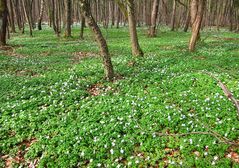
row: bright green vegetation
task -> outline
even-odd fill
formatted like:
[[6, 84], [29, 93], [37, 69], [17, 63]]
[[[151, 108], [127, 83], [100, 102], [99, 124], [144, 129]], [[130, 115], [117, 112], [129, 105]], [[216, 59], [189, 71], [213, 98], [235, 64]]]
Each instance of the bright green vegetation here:
[[[74, 39], [57, 38], [50, 29], [34, 33], [33, 39], [26, 35], [15, 35], [9, 42], [14, 49], [0, 52], [0, 154], [15, 157], [21, 152], [24, 158], [22, 163], [11, 163], [16, 167], [22, 165], [26, 167], [31, 162], [36, 161], [39, 167], [116, 167], [120, 166], [139, 167], [161, 166], [169, 165], [169, 167], [213, 167], [239, 167], [239, 165], [225, 156], [232, 150], [238, 153], [238, 148], [231, 149], [229, 145], [220, 142], [214, 137], [209, 135], [167, 136], [162, 137], [157, 133], [185, 133], [197, 131], [209, 132], [212, 130], [231, 140], [237, 140], [239, 136], [239, 122], [234, 105], [225, 97], [223, 92], [214, 79], [202, 71], [210, 72], [222, 80], [233, 93], [235, 98], [239, 99], [239, 35], [227, 32], [205, 32], [202, 36], [203, 42], [199, 43], [198, 50], [194, 53], [186, 52], [190, 33], [162, 31], [157, 38], [150, 39], [145, 36], [146, 30], [139, 30], [139, 37], [142, 48], [146, 54], [144, 58], [132, 58], [127, 29], [116, 29], [102, 30], [107, 38], [115, 70], [118, 77], [113, 83], [106, 82], [103, 78], [104, 74], [101, 60], [97, 53], [99, 49], [87, 29], [84, 41], [77, 40], [79, 29], [74, 28]], [[5, 160], [0, 158], [0, 167], [4, 167]]]

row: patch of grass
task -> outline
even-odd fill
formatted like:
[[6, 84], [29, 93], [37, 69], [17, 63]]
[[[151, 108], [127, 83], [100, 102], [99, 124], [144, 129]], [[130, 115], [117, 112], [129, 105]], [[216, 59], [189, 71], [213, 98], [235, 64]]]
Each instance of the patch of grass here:
[[[98, 48], [87, 28], [86, 31], [85, 40], [78, 40], [78, 27], [73, 30], [74, 38], [70, 39], [59, 38], [55, 37], [51, 29], [34, 32], [34, 37], [30, 38], [26, 35], [16, 35], [8, 43], [13, 46], [14, 50], [0, 52], [0, 154], [12, 159], [16, 167], [21, 165], [25, 167], [33, 161], [40, 167], [115, 167], [120, 166], [139, 167], [162, 166], [177, 167], [209, 167], [213, 165], [220, 167], [239, 166], [227, 157], [229, 145], [221, 143], [214, 137], [207, 135], [192, 135], [181, 137], [165, 137], [157, 136], [157, 133], [186, 133], [196, 131], [209, 131], [207, 127], [232, 140], [237, 140], [239, 135], [239, 124], [234, 106], [224, 95], [214, 79], [202, 72], [208, 71], [218, 76], [230, 89], [238, 100], [239, 98], [239, 71], [238, 42], [231, 40], [222, 40], [228, 37], [239, 38], [238, 34], [227, 32], [220, 33], [220, 40], [213, 38], [219, 34], [212, 31], [203, 33], [202, 38], [209, 36], [204, 42], [200, 43], [196, 52], [188, 53], [187, 46], [190, 33], [163, 31], [159, 33], [157, 38], [146, 38], [144, 29], [139, 29], [139, 35], [140, 43], [145, 53], [145, 58], [132, 58], [128, 33], [126, 28], [102, 30], [107, 39], [116, 73], [123, 78], [111, 83], [106, 82], [103, 78], [104, 73], [100, 58], [96, 56], [84, 57], [77, 63], [71, 60], [76, 59], [76, 53], [98, 53]], [[21, 161], [16, 162], [19, 151], [23, 153]], [[28, 148], [20, 144], [25, 141], [30, 142]], [[95, 89], [97, 94], [91, 94], [90, 88]], [[5, 160], [1, 158], [0, 165], [4, 164]], [[31, 138], [35, 141], [30, 143]], [[136, 63], [132, 66], [132, 61]]]

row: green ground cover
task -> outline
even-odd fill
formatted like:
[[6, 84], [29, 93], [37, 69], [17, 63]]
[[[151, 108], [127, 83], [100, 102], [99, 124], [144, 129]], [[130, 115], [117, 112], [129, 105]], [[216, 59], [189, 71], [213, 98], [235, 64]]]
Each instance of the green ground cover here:
[[[165, 29], [160, 32], [157, 38], [147, 38], [145, 29], [139, 29], [139, 35], [140, 43], [145, 53], [145, 58], [132, 58], [128, 33], [126, 28], [102, 30], [107, 39], [117, 77], [113, 83], [106, 82], [103, 78], [104, 73], [98, 52], [98, 48], [90, 32], [86, 30], [85, 40], [78, 40], [79, 28], [74, 28], [74, 39], [56, 38], [51, 29], [35, 32], [33, 38], [23, 35], [14, 35], [9, 42], [11, 46], [8, 51], [0, 51], [0, 167], [4, 167], [7, 162], [12, 162], [11, 166], [17, 167], [21, 166], [26, 167], [33, 162], [40, 167], [140, 167], [181, 167], [239, 167], [238, 163], [228, 157], [232, 153], [237, 154], [239, 151], [237, 147], [233, 147], [218, 140], [223, 137], [235, 142], [239, 136], [239, 122], [235, 107], [224, 95], [216, 80], [204, 72], [211, 72], [227, 85], [237, 99], [239, 99], [239, 34], [230, 33], [226, 31], [221, 32], [207, 31], [202, 34], [202, 42], [199, 43], [197, 51], [193, 53], [187, 52], [187, 46], [190, 34], [181, 32], [170, 32]], [[192, 134], [185, 136], [161, 136], [161, 133], [170, 134], [178, 134], [203, 131], [204, 132], [215, 132], [221, 135], [219, 139], [209, 135]]]

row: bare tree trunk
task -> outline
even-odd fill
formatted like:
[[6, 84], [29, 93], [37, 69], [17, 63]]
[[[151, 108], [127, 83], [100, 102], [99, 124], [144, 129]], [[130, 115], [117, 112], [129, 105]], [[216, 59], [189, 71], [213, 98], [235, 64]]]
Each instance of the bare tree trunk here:
[[113, 67], [110, 56], [107, 43], [104, 37], [103, 36], [101, 31], [94, 19], [91, 13], [89, 1], [85, 0], [80, 0], [81, 6], [82, 7], [82, 11], [86, 19], [88, 25], [93, 32], [97, 41], [99, 45], [101, 50], [101, 54], [103, 59], [103, 63], [105, 72], [106, 79], [110, 81], [113, 81], [114, 76], [114, 72]]
[[19, 6], [20, 6], [19, 0], [15, 0], [13, 1], [11, 0], [13, 5], [14, 10], [15, 8], [16, 19], [18, 27], [18, 28], [21, 32], [23, 28], [22, 18], [20, 12]]
[[191, 15], [190, 14], [190, 0], [188, 0], [188, 6], [187, 11], [186, 22], [184, 28], [184, 32], [187, 32], [190, 24]]
[[66, 0], [66, 24], [65, 37], [71, 37], [71, 30], [72, 16], [72, 11], [71, 13], [72, 9], [72, 1], [70, 0]]
[[120, 17], [121, 13], [119, 12], [121, 12], [119, 7], [117, 7], [117, 17], [116, 24], [116, 28], [119, 28], [120, 21]]
[[50, 22], [50, 26], [52, 26], [54, 31], [58, 38], [59, 36], [60, 38], [60, 32], [58, 23], [60, 21], [56, 19], [58, 19], [58, 6], [57, 8], [58, 2], [57, 4], [55, 0], [48, 0], [49, 16]]
[[13, 4], [12, 0], [10, 0], [9, 3], [9, 16], [10, 14], [9, 18], [10, 22], [11, 30], [12, 33], [16, 33], [15, 24], [14, 15], [14, 11]]
[[32, 38], [33, 34], [33, 27], [32, 20], [33, 22], [32, 15], [32, 4], [33, 0], [22, 0], [24, 15], [25, 13], [25, 17], [28, 23], [29, 28], [30, 32], [30, 35]]
[[8, 16], [7, 8], [7, 1], [5, 0], [0, 0], [0, 46], [2, 46], [6, 45], [6, 41], [7, 29], [7, 14]]
[[128, 14], [129, 29], [131, 41], [132, 51], [132, 55], [135, 56], [143, 56], [144, 54], [140, 47], [138, 40], [138, 37], [136, 27], [135, 13], [134, 0], [128, 0], [127, 8]]
[[204, 0], [192, 0], [191, 5], [191, 14], [192, 30], [192, 34], [189, 45], [189, 51], [192, 52], [195, 50], [196, 43], [200, 36], [200, 30], [203, 17], [205, 5], [206, 5], [206, 1]]
[[40, 6], [41, 6], [40, 12], [38, 20], [38, 30], [42, 30], [42, 23], [44, 8], [44, 0], [41, 0]]
[[81, 14], [81, 24], [80, 35], [80, 39], [84, 40], [82, 39], [84, 39], [84, 34], [85, 22], [85, 18], [83, 14]]
[[174, 31], [175, 29], [176, 13], [176, 8], [177, 10], [176, 6], [177, 8], [176, 0], [173, 0], [173, 11], [171, 21], [171, 31]]
[[115, 24], [115, 5], [114, 1], [110, 0], [109, 3], [109, 17], [111, 22], [111, 26], [112, 28]]
[[151, 16], [151, 24], [149, 32], [149, 36], [151, 37], [155, 37], [156, 35], [156, 23], [158, 15], [159, 1], [160, 0], [154, 0], [152, 13]]

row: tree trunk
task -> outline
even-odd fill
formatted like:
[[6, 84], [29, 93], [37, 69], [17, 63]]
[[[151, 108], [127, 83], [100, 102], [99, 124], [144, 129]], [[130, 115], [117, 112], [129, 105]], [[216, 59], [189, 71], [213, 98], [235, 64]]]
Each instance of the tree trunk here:
[[190, 14], [190, 0], [188, 0], [188, 6], [187, 11], [186, 22], [184, 28], [184, 32], [187, 32], [190, 24], [191, 15]]
[[154, 0], [152, 13], [151, 16], [151, 24], [149, 32], [149, 36], [151, 37], [155, 37], [156, 35], [156, 24], [158, 13], [159, 4], [159, 0]]
[[80, 35], [80, 39], [84, 40], [82, 39], [84, 39], [84, 34], [85, 22], [85, 18], [83, 14], [81, 14], [81, 24]]
[[119, 28], [120, 20], [120, 18], [121, 12], [119, 7], [117, 7], [117, 17], [116, 24], [116, 28]]
[[70, 0], [66, 0], [66, 24], [65, 37], [71, 37], [71, 30], [72, 16], [72, 11], [71, 13], [72, 9], [72, 1]]
[[206, 1], [204, 0], [192, 0], [191, 5], [191, 16], [192, 30], [192, 34], [189, 45], [189, 51], [192, 52], [195, 50], [196, 43], [200, 36], [200, 30], [202, 22], [204, 10], [206, 3]]
[[2, 46], [6, 45], [6, 41], [7, 29], [7, 14], [8, 16], [7, 8], [7, 1], [5, 0], [0, 0], [0, 46]]
[[101, 54], [103, 59], [103, 63], [105, 72], [106, 79], [110, 81], [113, 81], [114, 75], [113, 64], [112, 66], [111, 58], [109, 52], [107, 43], [104, 37], [103, 36], [101, 31], [94, 19], [91, 13], [89, 1], [85, 0], [80, 0], [82, 11], [86, 19], [88, 25], [93, 32], [97, 41], [99, 45], [101, 50]]
[[132, 51], [132, 55], [135, 56], [143, 56], [144, 54], [140, 47], [138, 40], [137, 32], [136, 28], [135, 11], [134, 4], [134, 0], [128, 0], [127, 8], [128, 14], [129, 29], [131, 41]]
[[10, 14], [9, 18], [10, 22], [11, 30], [12, 33], [16, 33], [15, 24], [14, 15], [14, 11], [13, 4], [12, 0], [10, 0], [9, 3], [9, 16]]
[[40, 12], [38, 20], [38, 30], [42, 30], [42, 21], [44, 9], [44, 0], [41, 0], [40, 6], [41, 6]]
[[171, 21], [171, 31], [174, 31], [175, 29], [176, 13], [176, 8], [177, 10], [176, 6], [177, 8], [176, 0], [173, 0], [173, 11]]
[[28, 23], [30, 34], [31, 38], [33, 35], [33, 27], [32, 20], [33, 22], [32, 15], [32, 4], [33, 0], [22, 0], [24, 15], [25, 13], [25, 17]]

